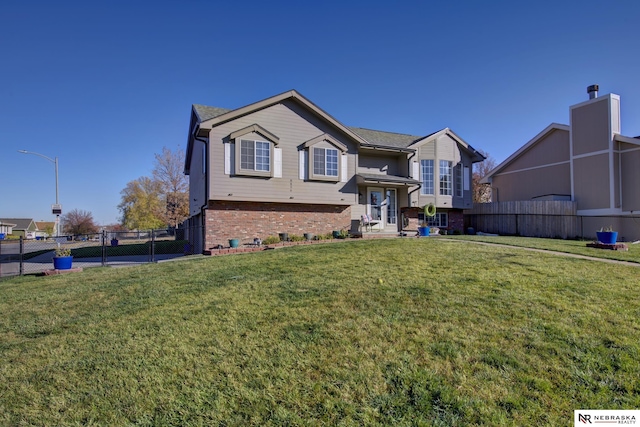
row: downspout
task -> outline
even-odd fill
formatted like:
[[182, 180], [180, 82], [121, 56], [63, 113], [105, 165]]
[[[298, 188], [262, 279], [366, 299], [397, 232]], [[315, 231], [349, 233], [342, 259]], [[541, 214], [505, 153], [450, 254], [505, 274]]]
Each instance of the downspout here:
[[200, 138], [196, 136], [199, 125], [194, 129], [193, 136], [194, 140], [204, 143], [206, 148], [205, 153], [205, 163], [206, 167], [205, 174], [204, 199], [205, 203], [200, 208], [201, 216], [201, 233], [202, 251], [206, 250], [206, 220], [205, 211], [208, 206], [208, 200], [209, 190], [208, 192], [209, 184], [209, 148], [208, 139]]
[[[420, 190], [422, 186], [421, 182], [420, 184], [418, 184], [416, 188], [408, 192], [408, 206], [410, 209], [411, 205], [411, 197], [412, 193], [413, 193]], [[411, 159], [416, 156], [416, 152], [415, 151], [407, 158], [408, 164], [408, 171], [412, 171], [411, 163]]]

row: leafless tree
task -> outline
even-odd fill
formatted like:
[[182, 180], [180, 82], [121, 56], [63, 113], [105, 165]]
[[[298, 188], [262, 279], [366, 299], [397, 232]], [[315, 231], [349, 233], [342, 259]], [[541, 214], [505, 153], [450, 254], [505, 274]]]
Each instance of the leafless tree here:
[[164, 220], [166, 224], [176, 227], [189, 216], [188, 193], [188, 177], [183, 173], [185, 157], [184, 151], [179, 148], [175, 151], [171, 151], [168, 147], [163, 147], [161, 154], [155, 154], [155, 164], [152, 172], [153, 178], [159, 185], [161, 196], [164, 200], [164, 209], [159, 212], [159, 216]]
[[97, 233], [98, 231], [98, 227], [95, 223], [91, 212], [75, 209], [70, 211], [62, 216], [63, 228], [63, 232], [70, 235], [75, 235]]
[[491, 188], [489, 184], [481, 184], [480, 180], [496, 167], [496, 161], [486, 152], [482, 150], [478, 151], [487, 158], [483, 162], [475, 163], [473, 173], [473, 203], [489, 203], [492, 201], [491, 196]]

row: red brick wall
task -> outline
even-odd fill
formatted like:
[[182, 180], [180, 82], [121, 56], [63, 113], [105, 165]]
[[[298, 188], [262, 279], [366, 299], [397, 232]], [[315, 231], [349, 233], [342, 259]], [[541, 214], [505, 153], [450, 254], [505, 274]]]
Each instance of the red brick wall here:
[[[464, 227], [464, 216], [462, 210], [446, 210], [448, 217], [448, 230], [452, 231], [457, 230], [463, 233]], [[405, 217], [409, 218], [409, 226], [404, 229], [411, 231], [416, 231], [419, 225], [418, 214], [423, 212], [421, 208], [413, 208], [402, 208], [402, 213]]]
[[253, 242], [254, 238], [264, 239], [269, 236], [276, 236], [280, 233], [287, 233], [301, 236], [305, 233], [322, 234], [330, 233], [334, 230], [350, 229], [351, 223], [351, 210], [349, 206], [247, 202], [210, 201], [208, 208], [205, 212], [206, 217], [205, 250], [209, 249], [218, 245], [229, 246], [228, 240], [232, 238], [238, 238], [241, 244]]

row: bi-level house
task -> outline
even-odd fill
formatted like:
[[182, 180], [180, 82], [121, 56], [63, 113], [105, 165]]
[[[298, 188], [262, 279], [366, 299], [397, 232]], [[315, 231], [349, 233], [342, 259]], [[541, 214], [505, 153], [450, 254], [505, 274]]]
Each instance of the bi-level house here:
[[588, 100], [569, 107], [569, 125], [553, 123], [516, 151], [480, 181], [491, 185], [493, 202], [536, 200], [572, 200], [576, 205], [580, 237], [593, 237], [600, 227], [612, 227], [618, 231], [622, 240], [640, 240], [640, 137], [625, 136], [621, 133], [620, 96], [615, 94], [598, 95], [599, 85], [592, 85], [587, 88]]
[[[227, 243], [229, 238], [237, 238], [244, 243], [282, 233], [301, 235], [305, 233], [322, 234], [344, 229], [354, 234], [415, 232], [425, 205], [433, 203], [437, 208], [437, 216], [428, 219], [432, 225], [447, 229], [463, 229], [462, 210], [472, 206], [472, 163], [484, 160], [483, 156], [448, 128], [425, 136], [414, 136], [345, 126], [299, 93], [292, 90], [234, 110], [198, 105], [192, 106], [184, 169], [190, 181], [190, 217], [184, 224], [196, 253]], [[362, 218], [366, 215], [372, 219], [372, 227], [362, 227]]]

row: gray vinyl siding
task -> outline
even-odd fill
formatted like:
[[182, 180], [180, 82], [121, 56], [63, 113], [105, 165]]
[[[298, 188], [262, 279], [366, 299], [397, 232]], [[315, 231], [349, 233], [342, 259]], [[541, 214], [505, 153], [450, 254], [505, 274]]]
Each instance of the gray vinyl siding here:
[[573, 149], [573, 155], [580, 155], [609, 149], [609, 144], [611, 140], [611, 135], [608, 97], [603, 97], [594, 102], [571, 109], [571, 126]]
[[562, 162], [568, 162], [570, 158], [569, 137], [569, 132], [564, 130], [553, 130], [541, 139], [523, 155], [516, 159], [501, 171], [501, 173], [519, 171], [524, 169], [550, 165]]
[[593, 209], [605, 209], [610, 208], [610, 200], [609, 157], [609, 153], [573, 159], [574, 181], [574, 195], [578, 210]]
[[374, 173], [401, 176], [405, 176], [406, 167], [401, 169], [398, 163], [403, 162], [406, 164], [406, 157], [402, 156], [400, 159], [396, 156], [383, 156], [364, 153], [360, 153], [359, 156], [358, 172], [365, 173]]
[[564, 163], [533, 169], [526, 169], [515, 172], [494, 175], [492, 182], [493, 196], [493, 202], [501, 202], [527, 200], [548, 195], [571, 195], [570, 166], [568, 163]]
[[[353, 178], [356, 168], [356, 144], [333, 127], [309, 112], [294, 101], [287, 100], [282, 103], [257, 111], [215, 127], [210, 133], [211, 148], [210, 193], [210, 200], [224, 200], [329, 204], [352, 205], [357, 203], [357, 188]], [[256, 123], [279, 138], [278, 148], [282, 149], [282, 178], [265, 178], [224, 175], [224, 141], [233, 132]], [[329, 135], [347, 147], [348, 182], [319, 182], [299, 180], [299, 149], [302, 144], [324, 133]], [[232, 141], [231, 153], [236, 151]]]
[[622, 211], [634, 211], [636, 214], [640, 209], [640, 191], [637, 190], [640, 188], [640, 168], [637, 166], [640, 165], [640, 150], [636, 149], [637, 150], [621, 153], [622, 199]]

